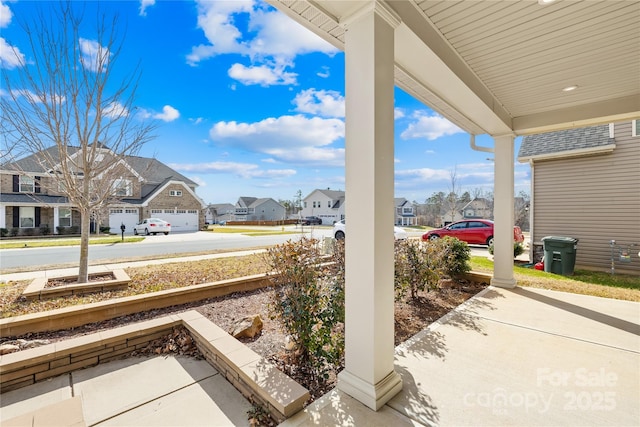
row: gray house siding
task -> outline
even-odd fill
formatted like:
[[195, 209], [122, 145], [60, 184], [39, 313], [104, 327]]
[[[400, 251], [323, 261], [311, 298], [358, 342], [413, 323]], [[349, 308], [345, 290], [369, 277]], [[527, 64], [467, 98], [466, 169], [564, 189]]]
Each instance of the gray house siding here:
[[[535, 159], [532, 167], [533, 197], [533, 242], [541, 253], [542, 238], [546, 236], [567, 236], [579, 239], [576, 255], [576, 268], [582, 268], [609, 271], [611, 267], [611, 240], [624, 244], [636, 243], [640, 246], [640, 137], [632, 137], [631, 122], [614, 124], [614, 142], [607, 137], [602, 146], [615, 144], [613, 151], [596, 154], [565, 158], [559, 157], [547, 160], [543, 158]], [[616, 262], [616, 270], [640, 274], [639, 246], [635, 248], [630, 263]], [[541, 260], [539, 254], [534, 261]]]

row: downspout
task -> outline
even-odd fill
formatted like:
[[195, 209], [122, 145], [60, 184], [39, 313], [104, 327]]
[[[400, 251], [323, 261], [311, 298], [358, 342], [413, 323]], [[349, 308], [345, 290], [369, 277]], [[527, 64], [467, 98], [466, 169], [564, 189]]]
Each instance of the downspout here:
[[478, 151], [486, 152], [490, 153], [494, 153], [494, 148], [479, 146], [476, 145], [475, 140], [475, 136], [474, 134], [470, 134], [470, 145], [473, 150]]
[[529, 211], [529, 222], [530, 244], [530, 253], [529, 259], [531, 263], [536, 263], [535, 256], [534, 233], [534, 206], [535, 190], [534, 192], [535, 184], [535, 180], [534, 163], [533, 159], [529, 159], [529, 162], [531, 174], [530, 194]]

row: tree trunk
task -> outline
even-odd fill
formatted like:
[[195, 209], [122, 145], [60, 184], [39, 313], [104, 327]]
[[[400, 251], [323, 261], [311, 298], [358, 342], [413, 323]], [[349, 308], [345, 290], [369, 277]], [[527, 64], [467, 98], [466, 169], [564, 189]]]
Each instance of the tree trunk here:
[[89, 248], [90, 226], [90, 211], [81, 211], [81, 230], [80, 253], [79, 267], [78, 280], [77, 278], [78, 283], [88, 283], [88, 258]]

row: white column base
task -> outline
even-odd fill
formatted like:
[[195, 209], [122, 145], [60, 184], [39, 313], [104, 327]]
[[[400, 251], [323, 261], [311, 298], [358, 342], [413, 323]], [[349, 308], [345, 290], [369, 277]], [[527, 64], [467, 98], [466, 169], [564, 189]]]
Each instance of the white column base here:
[[517, 283], [515, 279], [500, 279], [492, 278], [489, 285], [501, 288], [512, 289], [516, 287], [516, 283]]
[[337, 388], [353, 397], [373, 410], [376, 411], [382, 407], [402, 389], [402, 380], [400, 376], [397, 372], [393, 371], [378, 383], [373, 385], [366, 382], [344, 369], [338, 376], [338, 381]]

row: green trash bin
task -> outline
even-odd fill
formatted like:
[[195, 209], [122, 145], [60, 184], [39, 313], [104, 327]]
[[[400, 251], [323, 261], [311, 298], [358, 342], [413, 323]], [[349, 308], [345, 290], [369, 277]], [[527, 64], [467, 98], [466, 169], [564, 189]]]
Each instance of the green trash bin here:
[[555, 236], [547, 236], [542, 238], [544, 253], [544, 271], [564, 275], [573, 275], [574, 273], [576, 254], [578, 239], [569, 237]]

